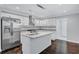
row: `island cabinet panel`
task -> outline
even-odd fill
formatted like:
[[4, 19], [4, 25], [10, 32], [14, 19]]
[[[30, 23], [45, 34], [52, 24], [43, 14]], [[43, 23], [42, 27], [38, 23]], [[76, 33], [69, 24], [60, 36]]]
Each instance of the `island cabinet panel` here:
[[23, 34], [21, 37], [22, 48], [23, 54], [37, 54], [41, 52], [49, 46], [51, 45], [51, 42], [50, 35], [45, 35], [37, 37], [36, 36], [34, 37], [30, 37], [26, 35], [24, 36]]
[[23, 54], [31, 54], [31, 45], [30, 38], [27, 37], [22, 35], [21, 38], [22, 48]]
[[37, 38], [31, 39], [31, 50], [32, 54], [36, 54], [41, 52], [49, 46], [51, 45], [51, 42], [50, 35], [44, 35], [46, 36], [42, 36]]

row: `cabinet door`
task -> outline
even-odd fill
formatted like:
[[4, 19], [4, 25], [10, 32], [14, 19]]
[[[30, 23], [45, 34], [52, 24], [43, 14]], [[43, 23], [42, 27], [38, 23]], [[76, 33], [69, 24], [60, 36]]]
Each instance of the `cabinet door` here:
[[29, 38], [25, 36], [21, 35], [21, 39], [22, 47], [23, 54], [30, 54], [31, 53], [31, 49], [30, 38]]

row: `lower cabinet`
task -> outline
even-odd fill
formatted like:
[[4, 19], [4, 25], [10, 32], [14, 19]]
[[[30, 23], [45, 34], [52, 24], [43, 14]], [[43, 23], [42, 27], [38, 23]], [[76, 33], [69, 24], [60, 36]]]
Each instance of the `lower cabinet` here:
[[50, 35], [45, 35], [37, 37], [30, 37], [22, 35], [21, 36], [22, 41], [21, 39], [22, 47], [23, 54], [38, 54], [48, 47], [49, 45], [50, 47], [51, 43]]

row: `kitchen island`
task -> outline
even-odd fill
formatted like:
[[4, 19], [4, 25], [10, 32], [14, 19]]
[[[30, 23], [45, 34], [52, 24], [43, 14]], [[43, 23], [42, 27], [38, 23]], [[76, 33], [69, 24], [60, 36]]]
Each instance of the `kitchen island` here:
[[51, 45], [51, 34], [55, 33], [54, 32], [48, 31], [36, 31], [36, 34], [35, 32], [33, 33], [29, 33], [28, 31], [24, 31], [22, 32], [21, 33], [21, 38], [22, 48], [23, 54], [37, 54], [41, 52], [49, 46]]

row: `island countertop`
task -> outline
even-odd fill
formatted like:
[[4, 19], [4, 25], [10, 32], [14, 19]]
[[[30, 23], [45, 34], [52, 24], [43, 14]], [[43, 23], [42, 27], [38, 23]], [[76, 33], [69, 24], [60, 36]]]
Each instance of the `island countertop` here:
[[41, 30], [43, 31], [40, 30], [39, 31], [35, 31], [37, 32], [33, 34], [28, 32], [29, 31], [23, 31], [22, 30], [21, 35], [31, 38], [38, 38], [42, 36], [47, 35], [54, 33], [56, 32], [54, 31], [45, 31]]

